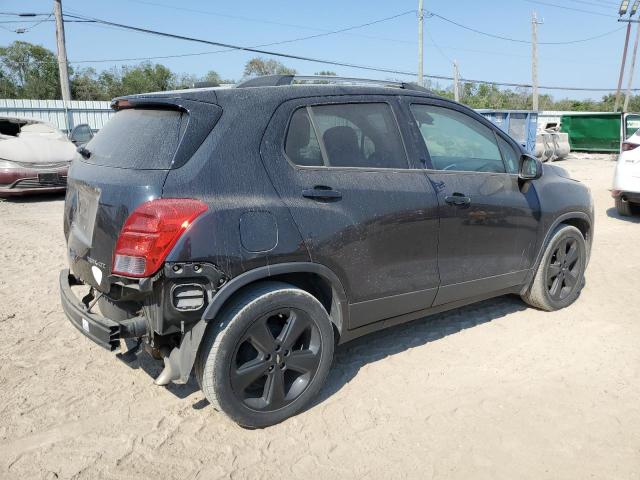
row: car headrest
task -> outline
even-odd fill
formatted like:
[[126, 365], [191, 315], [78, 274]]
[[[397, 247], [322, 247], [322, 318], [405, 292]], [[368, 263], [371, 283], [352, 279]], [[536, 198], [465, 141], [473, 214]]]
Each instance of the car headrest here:
[[337, 166], [348, 166], [358, 161], [361, 154], [359, 147], [357, 135], [354, 129], [348, 126], [338, 126], [328, 129], [323, 135], [323, 139], [328, 156], [332, 165]]

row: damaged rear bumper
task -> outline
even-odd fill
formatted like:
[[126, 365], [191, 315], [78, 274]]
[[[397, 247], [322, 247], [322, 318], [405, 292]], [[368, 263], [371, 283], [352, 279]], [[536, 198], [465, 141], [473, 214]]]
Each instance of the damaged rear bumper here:
[[83, 285], [82, 281], [75, 277], [69, 270], [65, 269], [60, 272], [59, 282], [62, 306], [65, 313], [70, 322], [84, 335], [107, 350], [114, 351], [119, 349], [121, 338], [138, 338], [147, 334], [147, 323], [145, 317], [138, 317], [118, 322], [90, 311], [88, 304], [78, 299], [72, 291], [71, 287], [77, 285]]

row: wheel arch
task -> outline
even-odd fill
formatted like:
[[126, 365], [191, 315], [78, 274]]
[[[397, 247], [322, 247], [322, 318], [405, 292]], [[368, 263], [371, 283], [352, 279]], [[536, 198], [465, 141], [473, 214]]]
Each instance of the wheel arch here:
[[202, 319], [207, 322], [215, 318], [224, 305], [237, 293], [253, 284], [266, 280], [279, 280], [293, 285], [308, 292], [319, 300], [327, 310], [332, 322], [340, 334], [344, 326], [348, 325], [348, 305], [346, 293], [337, 275], [327, 267], [321, 264], [306, 262], [292, 262], [262, 267], [248, 271], [234, 278], [222, 287], [216, 294], [204, 313]]
[[319, 300], [328, 311], [335, 332], [339, 337], [348, 324], [348, 303], [345, 291], [338, 277], [326, 266], [319, 264], [307, 262], [295, 262], [255, 268], [233, 278], [218, 291], [206, 309], [200, 321], [195, 324], [186, 331], [179, 346], [173, 349], [167, 360], [171, 365], [171, 381], [178, 383], [186, 383], [190, 375], [205, 332], [209, 328], [221, 328], [213, 322], [220, 310], [237, 294], [246, 289], [266, 280], [277, 280], [289, 283], [308, 292]]

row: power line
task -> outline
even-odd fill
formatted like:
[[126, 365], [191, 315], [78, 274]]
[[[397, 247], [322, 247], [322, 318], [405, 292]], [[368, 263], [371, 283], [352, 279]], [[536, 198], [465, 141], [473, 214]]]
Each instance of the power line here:
[[[481, 31], [471, 27], [466, 26], [455, 21], [433, 12], [427, 12], [429, 17], [435, 17], [463, 29], [485, 36], [510, 42], [526, 44], [531, 44], [532, 42], [528, 40], [518, 39], [513, 38]], [[619, 27], [615, 29], [598, 35], [582, 39], [552, 42], [538, 42], [539, 45], [561, 45], [581, 43], [601, 38], [613, 34], [625, 28], [623, 27]]]
[[602, 2], [598, 3], [590, 1], [584, 0], [568, 0], [577, 3], [585, 5], [594, 6], [600, 8], [606, 9], [610, 11], [612, 6], [613, 7], [617, 7], [620, 5], [606, 2]]
[[8, 21], [4, 21], [0, 22], [0, 23], [4, 24], [13, 23], [33, 23], [35, 24], [27, 28], [17, 28], [13, 29], [0, 25], [0, 28], [13, 33], [20, 34], [25, 33], [36, 27], [44, 22], [49, 20], [53, 14], [51, 13], [46, 14], [24, 13], [0, 12], [0, 15], [7, 16], [29, 17], [33, 18], [39, 16], [47, 16], [43, 19], [34, 20], [30, 21], [28, 20]]
[[549, 6], [566, 10], [600, 16], [612, 18], [618, 18], [614, 15], [610, 15], [599, 12], [596, 12], [588, 10], [560, 5], [538, 0], [524, 0], [525, 2], [542, 5]]
[[[75, 15], [69, 15], [70, 17], [88, 20], [92, 20], [98, 23], [128, 30], [140, 32], [163, 37], [222, 47], [231, 50], [237, 50], [290, 59], [371, 71], [400, 75], [411, 76], [415, 76], [416, 72], [411, 72], [387, 68], [383, 68], [361, 65], [345, 62], [329, 60], [271, 51], [257, 48], [240, 46], [226, 43], [213, 41], [139, 27], [114, 22], [92, 17], [87, 17]], [[539, 86], [540, 89], [551, 90], [580, 91], [607, 92], [616, 90], [614, 88], [597, 88], [575, 87], [545, 86]], [[461, 78], [460, 81], [465, 82], [522, 88], [532, 88], [531, 84], [497, 82], [491, 81]], [[428, 78], [439, 80], [453, 80], [454, 77], [438, 75], [424, 75]], [[640, 89], [634, 89], [635, 92]]]
[[[415, 10], [410, 10], [395, 15], [371, 21], [366, 23], [317, 34], [280, 41], [257, 45], [249, 48], [258, 48], [279, 45], [312, 39], [338, 34], [366, 27], [399, 18], [406, 15], [415, 13]], [[238, 50], [235, 48], [228, 48], [230, 49], [184, 54], [180, 54], [152, 57], [141, 57], [112, 59], [90, 60], [82, 60], [71, 62], [76, 64], [83, 63], [102, 63], [128, 61], [135, 61], [155, 59], [166, 58], [177, 58], [193, 56], [198, 56], [233, 51]], [[95, 22], [93, 19], [91, 22]]]
[[[171, 5], [145, 0], [128, 0], [136, 3], [187, 12], [245, 21], [300, 29], [321, 32], [330, 32], [330, 29], [314, 27], [307, 25], [296, 24], [279, 22], [262, 18], [255, 18], [228, 14], [206, 10], [197, 9], [186, 7]], [[360, 37], [387, 41], [415, 45], [415, 41], [401, 40], [390, 38], [359, 33], [349, 34]]]
[[[409, 10], [395, 15], [363, 24], [332, 31], [325, 31], [324, 33], [269, 43], [256, 45], [249, 48], [259, 48], [290, 43], [342, 33], [365, 27], [397, 18], [416, 12], [415, 10]], [[160, 59], [179, 58], [214, 54], [237, 50], [237, 48], [228, 48], [230, 49], [203, 52], [156, 56], [85, 60], [79, 60], [72, 62], [76, 64], [85, 63], [103, 63], [133, 61], [139, 61]], [[507, 41], [525, 44], [531, 44], [531, 41], [510, 38], [485, 32], [466, 26], [433, 12], [427, 12], [430, 17], [436, 17], [461, 28], [483, 35]], [[604, 37], [612, 34], [625, 28], [621, 27], [602, 34], [582, 39], [559, 42], [539, 42], [539, 44], [546, 45], [558, 45], [582, 43]], [[180, 10], [193, 11], [193, 9], [176, 7], [172, 7], [142, 0], [134, 0], [140, 3], [164, 6], [168, 8], [175, 8]], [[442, 56], [446, 58], [440, 47], [430, 35], [433, 44]], [[91, 23], [98, 23], [94, 20], [84, 20], [84, 22]], [[414, 42], [397, 40], [406, 43], [414, 44]], [[74, 21], [72, 20], [65, 20], [68, 22]], [[233, 17], [236, 18], [245, 18], [243, 17]], [[205, 11], [197, 11], [203, 13]]]

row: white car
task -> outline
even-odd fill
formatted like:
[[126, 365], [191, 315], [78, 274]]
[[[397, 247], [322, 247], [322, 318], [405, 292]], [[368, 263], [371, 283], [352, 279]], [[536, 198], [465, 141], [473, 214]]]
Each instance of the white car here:
[[92, 133], [88, 125], [84, 124], [76, 126], [69, 137], [52, 125], [40, 120], [0, 116], [0, 198], [39, 193], [51, 193], [65, 190], [68, 167], [76, 154], [76, 148], [90, 140]]
[[619, 214], [625, 216], [629, 216], [633, 214], [635, 210], [640, 212], [640, 131], [638, 131], [622, 143], [621, 152], [615, 170], [612, 191], [612, 195], [615, 200], [615, 205]]

